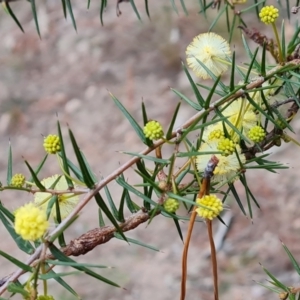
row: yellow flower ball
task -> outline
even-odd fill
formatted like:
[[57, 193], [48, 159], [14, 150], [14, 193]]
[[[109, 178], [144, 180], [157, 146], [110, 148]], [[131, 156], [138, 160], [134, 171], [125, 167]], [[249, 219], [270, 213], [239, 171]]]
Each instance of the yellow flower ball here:
[[25, 181], [26, 179], [24, 175], [19, 173], [20, 174], [15, 174], [12, 178], [10, 183], [11, 185], [12, 186], [20, 188], [25, 184]]
[[177, 199], [169, 198], [167, 199], [166, 199], [163, 205], [165, 210], [168, 212], [173, 213], [175, 213], [178, 209], [180, 205], [179, 201]]
[[15, 215], [15, 222], [14, 226], [16, 233], [20, 235], [24, 240], [34, 241], [42, 237], [48, 228], [49, 227], [49, 223], [47, 219], [46, 212], [41, 210], [32, 203], [28, 203], [21, 207], [16, 210]]
[[158, 121], [152, 120], [153, 121], [149, 121], [144, 127], [143, 131], [146, 137], [150, 139], [151, 140], [157, 140], [163, 137], [164, 134], [163, 129], [161, 125]]
[[197, 198], [196, 201], [197, 204], [202, 205], [196, 209], [197, 214], [202, 218], [211, 220], [217, 217], [223, 209], [223, 204], [221, 200], [214, 195], [205, 195], [205, 196], [201, 198]]
[[257, 143], [261, 142], [264, 138], [266, 134], [264, 129], [260, 126], [253, 126], [255, 127], [251, 128], [248, 134], [248, 136], [253, 142]]
[[60, 141], [59, 137], [56, 135], [48, 135], [48, 136], [44, 138], [44, 140], [43, 145], [46, 152], [50, 154], [55, 154], [61, 150]]
[[274, 23], [278, 17], [279, 16], [278, 9], [272, 5], [270, 6], [264, 6], [261, 10], [259, 14], [261, 21], [267, 25]]
[[235, 143], [231, 140], [227, 138], [223, 138], [219, 140], [217, 147], [217, 149], [221, 151], [222, 153], [222, 155], [226, 156], [230, 155], [234, 153], [236, 147]]
[[220, 129], [214, 129], [216, 130], [212, 130], [208, 135], [208, 140], [211, 140], [224, 138], [224, 132]]

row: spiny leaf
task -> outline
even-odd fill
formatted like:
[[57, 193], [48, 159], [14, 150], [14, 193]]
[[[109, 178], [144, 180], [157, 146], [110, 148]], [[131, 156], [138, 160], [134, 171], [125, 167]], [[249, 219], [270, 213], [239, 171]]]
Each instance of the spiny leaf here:
[[54, 257], [56, 257], [58, 260], [66, 262], [71, 262], [72, 264], [72, 267], [80, 271], [84, 272], [88, 275], [106, 283], [113, 286], [118, 287], [119, 287], [119, 285], [98, 274], [83, 266], [79, 265], [76, 266], [72, 263], [76, 263], [77, 262], [73, 260], [68, 257], [63, 253], [56, 247], [52, 244], [51, 244], [49, 248]]
[[178, 103], [177, 105], [171, 121], [169, 128], [166, 135], [166, 138], [169, 139], [172, 137], [172, 133], [174, 126], [179, 110], [181, 103]]
[[73, 188], [74, 186], [73, 182], [70, 178], [70, 174], [68, 162], [64, 145], [64, 142], [61, 130], [60, 122], [58, 120], [57, 122], [58, 132], [60, 144], [61, 151], [60, 149], [61, 156], [63, 163], [63, 167], [64, 173], [68, 174], [65, 177], [65, 178], [69, 187], [69, 188]]
[[115, 227], [116, 229], [124, 239], [125, 241], [126, 239], [126, 238], [122, 230], [109, 210], [99, 193], [94, 196], [96, 201], [98, 205], [101, 209], [103, 212]]
[[37, 15], [36, 9], [35, 0], [30, 0], [31, 4], [31, 8], [32, 10], [33, 16], [35, 23], [38, 34], [41, 39], [41, 36], [39, 26]]
[[110, 95], [118, 108], [119, 108], [124, 115], [128, 120], [133, 128], [136, 132], [139, 137], [143, 143], [147, 145], [147, 140], [144, 134], [142, 129], [136, 121], [130, 114], [126, 109], [116, 97], [110, 93]]
[[36, 185], [41, 191], [45, 191], [46, 190], [45, 188], [39, 180], [34, 171], [26, 160], [25, 159], [25, 164], [26, 164], [31, 174], [32, 178], [33, 181]]
[[90, 174], [89, 167], [86, 163], [78, 146], [72, 131], [69, 128], [69, 134], [72, 145], [82, 174], [84, 182], [87, 186], [89, 188], [93, 188], [95, 183], [92, 178]]
[[7, 185], [10, 185], [11, 184], [12, 174], [13, 173], [12, 168], [12, 153], [11, 144], [9, 141], [9, 151], [8, 160], [7, 175]]
[[69, 14], [71, 18], [73, 26], [75, 30], [76, 32], [77, 30], [75, 19], [73, 14], [72, 5], [70, 0], [65, 0], [67, 9], [68, 9]]
[[13, 12], [9, 4], [9, 1], [7, 0], [5, 2], [4, 0], [5, 6], [8, 12], [13, 19], [16, 23], [22, 32], [24, 33], [24, 30], [22, 26]]

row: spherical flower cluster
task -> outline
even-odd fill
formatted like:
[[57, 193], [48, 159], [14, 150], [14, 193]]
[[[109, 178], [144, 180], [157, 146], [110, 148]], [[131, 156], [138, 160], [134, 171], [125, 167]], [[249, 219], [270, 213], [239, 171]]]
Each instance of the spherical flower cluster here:
[[222, 153], [222, 155], [227, 156], [233, 154], [233, 153], [235, 150], [235, 143], [231, 140], [227, 138], [224, 138], [220, 139], [218, 144], [217, 149], [221, 151]]
[[220, 129], [216, 129], [212, 131], [211, 131], [208, 136], [208, 140], [211, 140], [224, 138], [224, 132]]
[[43, 146], [46, 152], [50, 154], [55, 154], [61, 150], [60, 141], [59, 137], [56, 135], [48, 135], [48, 136], [44, 138]]
[[151, 140], [156, 140], [162, 138], [164, 134], [163, 129], [160, 123], [154, 120], [150, 121], [144, 126], [144, 127], [143, 131], [146, 137], [150, 139]]
[[[62, 219], [66, 218], [74, 208], [79, 201], [79, 197], [70, 192], [66, 192], [66, 193], [58, 195], [58, 200], [60, 212], [60, 215]], [[46, 189], [52, 188], [57, 191], [61, 191], [68, 190], [68, 184], [64, 176], [60, 176], [59, 181], [58, 179], [59, 175], [54, 175], [54, 176], [44, 179], [41, 182]], [[47, 210], [48, 203], [52, 196], [52, 194], [47, 192], [37, 192], [34, 196], [34, 200], [35, 204], [45, 211]], [[51, 216], [57, 219], [55, 204], [51, 211]], [[55, 182], [56, 182], [55, 187], [52, 187]]]
[[278, 9], [272, 5], [270, 6], [264, 6], [261, 10], [259, 14], [261, 21], [267, 25], [274, 23], [278, 17], [279, 16]]
[[202, 205], [196, 209], [196, 211], [200, 217], [211, 220], [217, 217], [223, 209], [223, 205], [220, 199], [215, 196], [217, 195], [205, 195], [205, 196], [201, 198], [197, 198], [196, 201], [197, 204]]
[[15, 187], [20, 188], [25, 184], [25, 181], [26, 179], [24, 175], [19, 173], [20, 174], [15, 174], [11, 179], [10, 185]]
[[163, 205], [165, 210], [168, 212], [173, 213], [175, 213], [178, 209], [180, 205], [179, 201], [175, 199], [171, 198], [167, 198], [169, 199], [166, 199]]
[[241, 167], [240, 163], [244, 164], [246, 161], [245, 155], [241, 153], [241, 149], [239, 145], [235, 145], [235, 148], [233, 153], [227, 156], [220, 154], [218, 148], [219, 140], [213, 140], [208, 142], [202, 143], [198, 151], [199, 153], [203, 152], [203, 154], [198, 155], [196, 159], [196, 165], [199, 172], [203, 172], [212, 156], [212, 152], [216, 156], [219, 161], [214, 171], [214, 175], [212, 178], [212, 182], [216, 182], [220, 184], [223, 184], [227, 182], [232, 182], [236, 179], [238, 175], [238, 171]]
[[198, 77], [205, 79], [211, 78], [207, 71], [199, 62], [199, 61], [216, 76], [223, 74], [228, 68], [229, 63], [228, 58], [231, 54], [229, 43], [225, 39], [218, 35], [214, 33], [210, 32], [201, 34], [195, 37], [192, 42], [187, 48], [186, 52], [187, 58], [187, 63], [190, 68], [195, 72]]
[[17, 209], [15, 213], [15, 222], [14, 226], [16, 233], [20, 235], [24, 240], [34, 241], [42, 237], [48, 228], [49, 227], [49, 223], [47, 219], [46, 212], [37, 207], [33, 203], [29, 203]]
[[244, 135], [247, 137], [248, 132], [251, 128], [257, 124], [257, 115], [254, 113], [253, 108], [246, 99], [239, 98], [226, 107], [222, 111], [222, 115], [227, 118], [227, 121], [231, 123], [231, 127], [226, 123], [221, 122], [221, 121], [214, 124], [206, 128], [203, 134], [203, 140], [207, 141], [211, 140], [210, 135], [213, 131], [219, 130], [223, 132], [224, 125], [229, 134], [230, 138], [233, 142], [238, 142], [240, 139], [240, 135], [235, 132], [232, 128], [233, 126]]
[[248, 136], [253, 142], [257, 143], [261, 142], [264, 138], [266, 134], [264, 129], [260, 126], [257, 125], [250, 129]]

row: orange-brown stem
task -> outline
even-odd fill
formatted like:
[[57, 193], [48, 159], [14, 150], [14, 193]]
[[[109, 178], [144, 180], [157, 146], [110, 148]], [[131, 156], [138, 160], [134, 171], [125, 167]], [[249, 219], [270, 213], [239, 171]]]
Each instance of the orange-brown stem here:
[[207, 227], [210, 244], [211, 252], [211, 257], [213, 273], [214, 283], [214, 299], [217, 300], [219, 299], [218, 292], [218, 277], [217, 264], [216, 251], [213, 236], [212, 226], [212, 222], [211, 220], [207, 220]]
[[[196, 216], [197, 215], [196, 210], [197, 206], [194, 206], [193, 209], [190, 219], [187, 234], [186, 240], [185, 240], [183, 252], [182, 257], [182, 268], [181, 289], [181, 293], [180, 300], [184, 300], [185, 299], [186, 289], [187, 269], [187, 258], [189, 245], [194, 225]], [[209, 179], [205, 178], [204, 178], [199, 192], [198, 197], [201, 198], [206, 194], [209, 189]]]

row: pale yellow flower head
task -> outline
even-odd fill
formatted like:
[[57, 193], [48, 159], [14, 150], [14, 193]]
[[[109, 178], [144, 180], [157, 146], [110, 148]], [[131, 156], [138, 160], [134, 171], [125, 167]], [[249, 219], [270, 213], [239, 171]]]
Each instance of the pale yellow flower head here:
[[42, 237], [48, 228], [49, 227], [49, 223], [47, 220], [46, 212], [37, 207], [33, 203], [29, 203], [19, 208], [15, 212], [15, 221], [14, 226], [16, 233], [20, 235], [24, 240], [34, 241]]
[[[232, 154], [225, 156], [221, 154], [208, 154], [198, 155], [196, 159], [196, 165], [199, 172], [203, 172], [212, 156], [215, 155], [219, 161], [214, 171], [214, 175], [212, 178], [212, 182], [216, 182], [222, 184], [228, 182], [232, 182], [237, 179], [238, 174], [240, 167], [239, 159], [243, 165], [246, 161], [245, 156], [241, 153], [241, 149], [239, 145], [235, 145], [235, 150]], [[211, 141], [203, 143], [202, 144], [197, 152], [220, 152], [218, 149], [219, 141], [221, 140], [216, 139]]]
[[[79, 201], [79, 197], [71, 192], [66, 193], [58, 195], [58, 199], [60, 211], [61, 218], [63, 219], [67, 217], [74, 208]], [[45, 211], [46, 211], [49, 202], [53, 194], [46, 192], [37, 192], [34, 196], [34, 202]], [[65, 177], [61, 176], [53, 189], [59, 191], [68, 190], [68, 185]], [[45, 188], [50, 189], [57, 179], [58, 179], [59, 175], [55, 175], [45, 179], [41, 181], [41, 182]], [[54, 204], [51, 211], [51, 216], [56, 218], [56, 208]]]
[[[246, 99], [238, 98], [240, 99], [235, 100], [222, 111], [222, 115], [227, 118], [228, 122], [230, 122], [238, 131], [242, 132], [243, 135], [247, 137], [249, 130], [257, 124], [257, 115], [254, 113], [253, 108]], [[226, 123], [218, 122], [212, 125], [211, 125], [206, 128], [203, 134], [203, 140], [208, 142], [211, 138], [211, 133], [217, 130], [224, 131], [224, 125], [229, 135], [231, 140], [237, 143], [240, 139], [240, 136]]]
[[195, 72], [197, 76], [205, 79], [212, 78], [207, 72], [201, 65], [197, 60], [201, 61], [216, 77], [224, 73], [228, 68], [228, 58], [231, 54], [229, 43], [225, 39], [218, 35], [214, 33], [205, 33], [197, 36], [193, 39], [192, 43], [188, 46], [186, 51], [187, 59], [187, 63], [190, 68]]

